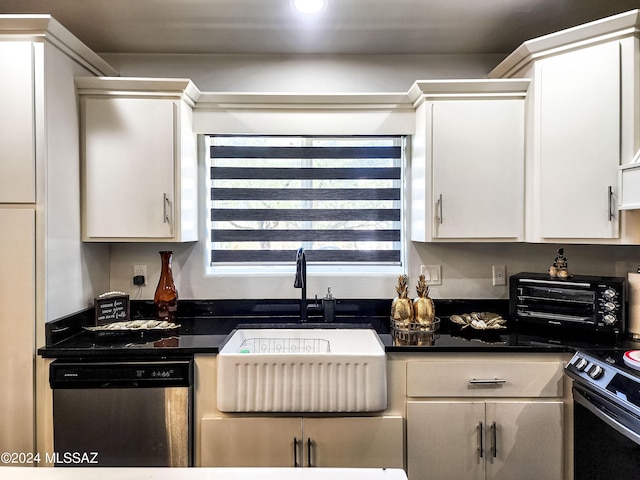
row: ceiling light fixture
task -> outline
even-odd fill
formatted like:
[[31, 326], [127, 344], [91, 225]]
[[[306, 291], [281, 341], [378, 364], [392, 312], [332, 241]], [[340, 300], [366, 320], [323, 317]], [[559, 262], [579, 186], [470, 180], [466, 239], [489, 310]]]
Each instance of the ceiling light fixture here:
[[296, 9], [302, 13], [309, 14], [314, 14], [320, 12], [324, 7], [324, 0], [294, 0], [294, 5]]

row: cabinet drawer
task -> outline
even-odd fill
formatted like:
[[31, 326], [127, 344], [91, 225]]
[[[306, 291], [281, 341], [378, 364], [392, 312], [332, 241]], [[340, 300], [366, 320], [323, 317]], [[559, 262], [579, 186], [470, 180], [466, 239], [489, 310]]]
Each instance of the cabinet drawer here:
[[462, 362], [408, 362], [407, 367], [407, 396], [412, 397], [563, 397], [563, 363], [558, 361], [526, 362], [492, 362], [488, 361]]

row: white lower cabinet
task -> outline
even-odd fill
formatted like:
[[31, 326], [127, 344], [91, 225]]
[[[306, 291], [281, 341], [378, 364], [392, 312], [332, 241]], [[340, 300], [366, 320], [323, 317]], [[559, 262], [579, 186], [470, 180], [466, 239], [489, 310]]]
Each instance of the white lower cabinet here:
[[473, 401], [413, 402], [407, 404], [407, 442], [408, 472], [410, 480], [465, 479], [469, 480], [528, 479], [563, 479], [563, 403], [559, 401], [503, 401], [497, 402]]
[[566, 477], [565, 398], [563, 363], [559, 358], [488, 355], [466, 356], [462, 359], [445, 357], [422, 361], [408, 361], [406, 370], [407, 392], [407, 470], [409, 480], [447, 480], [454, 479], [477, 480], [540, 480], [561, 480]]
[[402, 416], [352, 417], [243, 417], [208, 417], [201, 420], [201, 467], [335, 467], [370, 468], [404, 468], [404, 424]]

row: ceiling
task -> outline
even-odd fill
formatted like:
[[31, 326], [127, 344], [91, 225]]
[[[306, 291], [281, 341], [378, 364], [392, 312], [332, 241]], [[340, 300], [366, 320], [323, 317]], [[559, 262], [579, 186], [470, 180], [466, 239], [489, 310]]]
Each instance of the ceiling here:
[[526, 40], [601, 18], [640, 7], [640, 0], [330, 0], [321, 13], [314, 17], [295, 12], [290, 6], [290, 0], [0, 0], [0, 14], [49, 13], [97, 53], [302, 54], [456, 54], [509, 53]]

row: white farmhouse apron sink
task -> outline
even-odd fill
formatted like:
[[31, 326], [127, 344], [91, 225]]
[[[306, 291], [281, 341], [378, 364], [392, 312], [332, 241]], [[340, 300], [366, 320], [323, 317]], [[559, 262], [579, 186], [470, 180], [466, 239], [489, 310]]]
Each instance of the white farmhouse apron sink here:
[[375, 331], [367, 328], [344, 329], [314, 328], [273, 328], [242, 328], [232, 332], [217, 357], [217, 405], [219, 410], [225, 412], [367, 412], [385, 410], [387, 403], [386, 358], [383, 345]]

